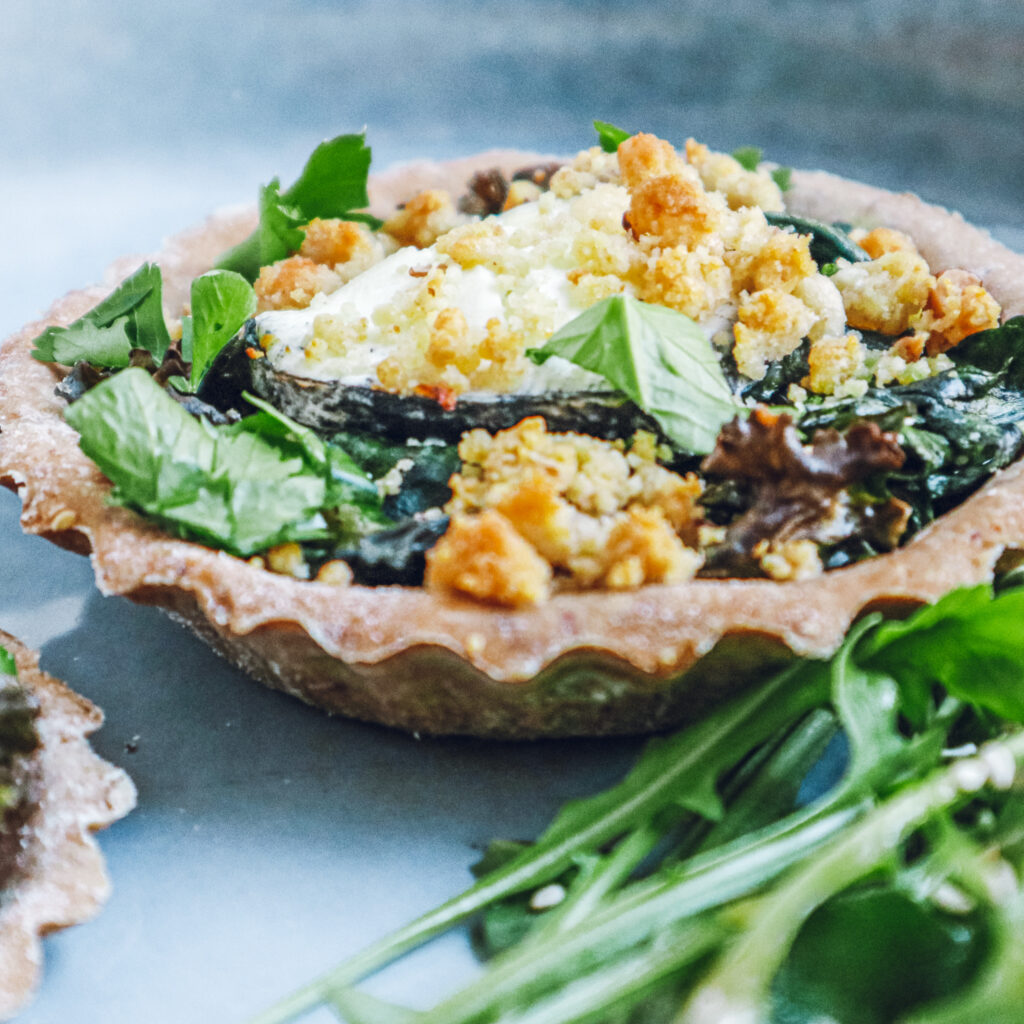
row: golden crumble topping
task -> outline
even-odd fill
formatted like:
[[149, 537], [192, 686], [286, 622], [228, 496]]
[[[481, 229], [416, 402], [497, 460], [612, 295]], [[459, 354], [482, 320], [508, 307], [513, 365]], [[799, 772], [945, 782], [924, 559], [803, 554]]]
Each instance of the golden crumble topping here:
[[[702, 563], [701, 555], [683, 542], [697, 540], [701, 483], [692, 473], [684, 478], [656, 464], [653, 437], [641, 434], [628, 452], [623, 445], [573, 433], [549, 434], [541, 417], [530, 417], [514, 427], [493, 435], [478, 429], [465, 434], [459, 448], [463, 468], [450, 479], [453, 496], [445, 508], [460, 525], [457, 539], [449, 542], [447, 533], [438, 546], [446, 564], [456, 543], [462, 556], [469, 557], [466, 523], [475, 523], [481, 513], [496, 512], [546, 565], [577, 585], [637, 586], [646, 582], [673, 582], [692, 577]], [[532, 575], [535, 570], [516, 545], [507, 545], [510, 558]], [[446, 573], [442, 585], [459, 590], [467, 589]], [[501, 579], [518, 571], [508, 566]], [[431, 575], [436, 585], [442, 577]]]
[[450, 194], [443, 190], [435, 189], [422, 192], [406, 202], [404, 206], [385, 222], [383, 230], [401, 246], [429, 247], [441, 236], [466, 219], [458, 213]]
[[299, 309], [307, 307], [317, 294], [333, 292], [343, 283], [341, 277], [332, 269], [304, 256], [295, 255], [262, 268], [254, 285], [257, 301], [258, 312], [282, 309]]
[[914, 251], [898, 249], [888, 251], [869, 261], [854, 263], [842, 261], [832, 280], [842, 295], [849, 325], [855, 329], [876, 331], [884, 334], [895, 335], [908, 331], [923, 311], [935, 281], [925, 260]]

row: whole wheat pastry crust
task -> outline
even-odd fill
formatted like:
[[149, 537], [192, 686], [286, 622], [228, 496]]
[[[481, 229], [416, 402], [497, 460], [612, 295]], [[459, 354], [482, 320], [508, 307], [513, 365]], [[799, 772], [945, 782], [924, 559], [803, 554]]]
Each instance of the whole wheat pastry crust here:
[[[559, 593], [540, 607], [509, 611], [418, 588], [353, 586], [342, 588], [271, 574], [231, 556], [172, 538], [133, 513], [104, 503], [109, 484], [78, 449], [75, 433], [63, 422], [63, 402], [52, 394], [58, 371], [30, 358], [31, 340], [49, 323], [68, 324], [86, 311], [140, 261], [126, 259], [113, 267], [106, 285], [69, 294], [6, 343], [0, 355], [0, 479], [23, 498], [23, 528], [90, 555], [100, 590], [161, 606], [251, 675], [327, 710], [418, 732], [520, 737], [635, 733], [664, 727], [692, 716], [743, 681], [793, 655], [826, 656], [836, 648], [853, 620], [870, 608], [894, 610], [935, 599], [953, 587], [989, 580], [1003, 551], [1024, 547], [1024, 464], [1017, 462], [900, 549], [808, 581], [706, 580], [620, 592]], [[906, 194], [898, 195], [819, 172], [794, 172], [786, 206], [793, 212], [825, 219], [894, 227], [911, 235], [935, 273], [954, 265], [974, 272], [1003, 306], [1004, 318], [1024, 312], [1024, 256], [1013, 253], [958, 216]], [[170, 240], [159, 255], [169, 309], [179, 309], [191, 279], [254, 226], [251, 210], [217, 214], [200, 227]], [[507, 170], [538, 159], [536, 154], [493, 152], [447, 164], [416, 164], [377, 176], [370, 186], [379, 211], [424, 187], [446, 186], [457, 192], [474, 169], [497, 166]]]
[[0, 642], [17, 661], [19, 682], [35, 696], [40, 708], [36, 723], [41, 745], [33, 755], [36, 795], [34, 807], [22, 830], [23, 839], [12, 876], [0, 896], [0, 1020], [10, 1020], [31, 995], [38, 982], [42, 961], [41, 936], [50, 931], [79, 923], [93, 917], [108, 896], [110, 887], [101, 853], [91, 833], [125, 815], [135, 804], [135, 788], [124, 772], [97, 757], [85, 739], [102, 724], [102, 712], [88, 701], [38, 668], [38, 656], [0, 630]]

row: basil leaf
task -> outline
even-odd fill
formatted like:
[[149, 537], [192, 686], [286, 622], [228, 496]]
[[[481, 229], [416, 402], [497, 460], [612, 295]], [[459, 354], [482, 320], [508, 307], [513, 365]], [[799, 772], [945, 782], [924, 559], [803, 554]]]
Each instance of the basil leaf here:
[[615, 153], [622, 142], [631, 137], [633, 134], [607, 122], [596, 120], [592, 123], [598, 134], [600, 147], [606, 152]]
[[527, 355], [540, 364], [555, 354], [604, 377], [609, 383], [655, 419], [670, 441], [690, 453], [705, 454], [711, 451], [722, 426], [742, 411], [729, 389], [717, 357], [702, 329], [689, 317], [670, 309], [646, 303], [620, 294], [602, 300], [556, 332], [541, 348], [528, 351]]
[[4, 647], [0, 644], [0, 675], [17, 676], [17, 666], [14, 656]]
[[128, 366], [132, 348], [146, 349], [159, 363], [171, 342], [164, 320], [162, 305], [162, 277], [158, 265], [146, 263], [124, 281], [105, 299], [73, 323], [65, 327], [50, 326], [34, 340], [33, 357], [43, 362], [58, 362], [69, 366], [80, 361], [111, 368]]
[[191, 366], [190, 385], [195, 390], [214, 358], [249, 318], [255, 314], [257, 304], [254, 290], [244, 277], [231, 271], [214, 270], [194, 279], [191, 288], [191, 314], [189, 332]]
[[343, 218], [360, 221], [379, 228], [381, 221], [367, 214], [355, 212], [368, 204], [367, 181], [372, 152], [365, 142], [365, 133], [338, 136], [323, 143], [313, 151], [297, 181], [282, 193], [277, 177], [261, 189], [259, 199], [260, 224], [246, 240], [221, 255], [216, 264], [218, 269], [236, 271], [249, 281], [255, 280], [261, 267], [287, 257], [299, 249], [305, 236], [302, 227], [314, 218]]
[[81, 448], [114, 483], [113, 499], [150, 515], [173, 532], [246, 556], [286, 541], [323, 540], [333, 536], [328, 515], [348, 497], [367, 500], [367, 481], [348, 478], [333, 457], [311, 443], [305, 430], [279, 414], [265, 417], [263, 433], [254, 432], [260, 424], [244, 422], [220, 429], [189, 415], [139, 368], [130, 368], [99, 384], [67, 409], [66, 419], [79, 432]]

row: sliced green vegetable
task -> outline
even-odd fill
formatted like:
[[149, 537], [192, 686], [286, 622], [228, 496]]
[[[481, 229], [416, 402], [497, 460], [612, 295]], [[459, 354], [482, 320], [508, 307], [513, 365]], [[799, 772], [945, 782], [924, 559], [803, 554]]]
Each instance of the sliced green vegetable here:
[[667, 437], [686, 452], [704, 455], [712, 450], [721, 427], [742, 411], [727, 384], [718, 359], [704, 331], [690, 318], [671, 309], [638, 301], [630, 296], [616, 295], [600, 301], [552, 335], [544, 345], [527, 353], [538, 364], [556, 355], [603, 376], [611, 386], [622, 393], [656, 420]]
[[367, 182], [372, 152], [365, 142], [365, 133], [342, 135], [324, 142], [314, 150], [297, 181], [283, 193], [277, 177], [261, 189], [259, 200], [260, 225], [246, 240], [221, 255], [216, 264], [219, 269], [236, 271], [249, 281], [254, 281], [261, 267], [285, 258], [298, 250], [304, 237], [303, 226], [315, 218], [345, 218], [379, 226], [380, 221], [362, 211], [368, 203]]
[[162, 305], [162, 278], [158, 265], [146, 263], [124, 281], [105, 299], [76, 321], [66, 327], [51, 326], [45, 329], [34, 341], [33, 357], [45, 362], [57, 362], [68, 366], [82, 360], [98, 366], [115, 368], [128, 366], [132, 348], [146, 349], [159, 363], [170, 344], [170, 338], [164, 321]]

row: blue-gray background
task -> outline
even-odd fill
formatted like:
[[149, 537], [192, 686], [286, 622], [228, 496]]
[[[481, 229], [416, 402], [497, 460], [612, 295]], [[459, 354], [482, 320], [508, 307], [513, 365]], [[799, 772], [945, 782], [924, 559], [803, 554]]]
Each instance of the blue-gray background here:
[[[679, 143], [690, 134], [720, 150], [753, 143], [780, 163], [827, 168], [956, 207], [1024, 251], [1024, 6], [1017, 2], [797, 0], [502, 2], [361, 2], [237, 0], [5, 0], [0, 18], [0, 336], [7, 335], [66, 290], [98, 279], [111, 258], [156, 248], [162, 238], [222, 204], [246, 201], [275, 173], [287, 180], [320, 138], [367, 125], [378, 166], [420, 156], [451, 157], [498, 144], [566, 153], [590, 143], [593, 117], [660, 133]], [[370, 727], [330, 720], [246, 681], [156, 613], [95, 594], [87, 562], [19, 534], [16, 499], [0, 494], [0, 626], [43, 648], [43, 665], [106, 707], [108, 722], [95, 745], [131, 771], [141, 789], [139, 811], [103, 836], [116, 891], [99, 921], [48, 941], [45, 983], [26, 1023], [236, 1021], [370, 938], [461, 887], [476, 846], [494, 835], [534, 834], [561, 799], [607, 782], [628, 763], [636, 744], [588, 742], [511, 747], [462, 742], [420, 742]], [[427, 1003], [470, 964], [461, 940], [451, 940], [429, 962], [381, 978], [377, 990]]]

